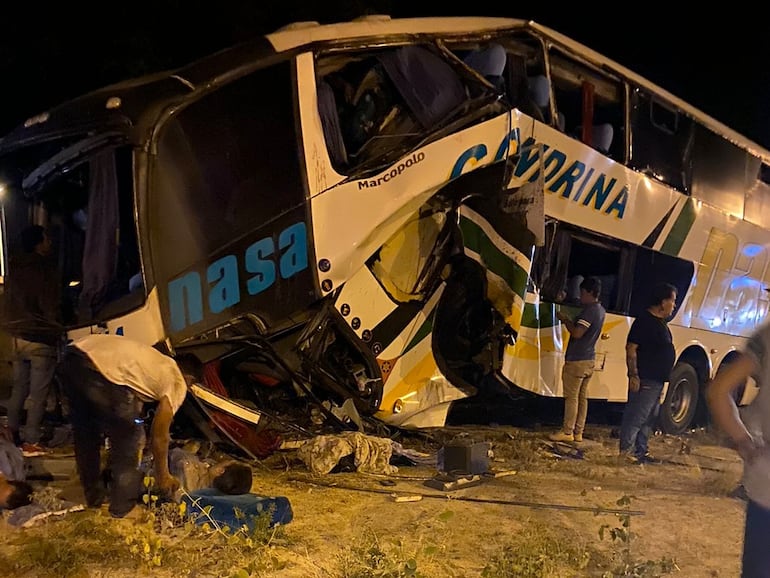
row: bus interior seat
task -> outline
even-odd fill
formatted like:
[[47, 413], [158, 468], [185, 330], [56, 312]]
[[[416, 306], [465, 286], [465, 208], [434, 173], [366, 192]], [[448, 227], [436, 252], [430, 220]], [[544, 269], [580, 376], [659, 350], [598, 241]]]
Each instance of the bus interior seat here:
[[600, 301], [605, 308], [606, 309], [614, 309], [615, 305], [616, 295], [615, 287], [617, 279], [617, 274], [611, 274], [609, 275], [599, 275], [595, 276], [601, 281], [601, 288]]
[[584, 280], [584, 276], [579, 274], [578, 274], [571, 277], [567, 280], [565, 292], [565, 302], [580, 303], [580, 286]]
[[[537, 75], [528, 78], [530, 96], [540, 109], [543, 119], [547, 119], [551, 118], [549, 103], [550, 103], [550, 85], [548, 79], [545, 75]], [[557, 111], [556, 122], [556, 128], [564, 133], [566, 123], [563, 113]]]
[[592, 133], [592, 146], [596, 149], [606, 154], [608, 153], [612, 144], [614, 133], [613, 125], [609, 123], [601, 123], [593, 126]]
[[143, 278], [141, 272], [138, 272], [129, 278], [128, 284], [129, 294], [139, 290], [143, 289]]
[[493, 43], [484, 48], [473, 50], [466, 55], [463, 60], [465, 64], [473, 69], [487, 80], [500, 91], [504, 91], [504, 73], [507, 57], [505, 50], [500, 44]]
[[562, 132], [566, 132], [566, 119], [564, 113], [558, 110], [557, 115], [557, 119], [556, 123], [558, 130]]
[[534, 102], [542, 109], [544, 109], [548, 107], [550, 100], [550, 88], [547, 77], [544, 75], [539, 75], [528, 78], [530, 94]]
[[465, 88], [458, 75], [446, 61], [421, 46], [405, 46], [382, 54], [378, 58], [397, 91], [404, 100], [417, 121], [425, 129], [430, 129], [445, 120], [447, 116], [466, 100]]
[[347, 164], [347, 156], [336, 103], [336, 99], [331, 85], [325, 81], [319, 81], [317, 89], [317, 99], [322, 128], [331, 160], [335, 167], [343, 166]]

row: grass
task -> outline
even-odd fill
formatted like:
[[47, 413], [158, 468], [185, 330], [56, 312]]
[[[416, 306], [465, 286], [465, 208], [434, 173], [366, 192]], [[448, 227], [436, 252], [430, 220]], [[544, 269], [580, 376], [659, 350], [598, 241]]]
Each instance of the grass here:
[[165, 570], [175, 576], [268, 576], [286, 567], [291, 556], [282, 555], [283, 526], [270, 527], [270, 512], [254, 519], [254, 530], [221, 527], [211, 519], [201, 526], [194, 523], [196, 516], [208, 517], [206, 509], [191, 516], [185, 516], [184, 505], [170, 504], [148, 506], [136, 519], [114, 519], [99, 509], [73, 513], [55, 522], [55, 532], [50, 524], [32, 527], [19, 534], [13, 534], [0, 555], [0, 567], [18, 577], [24, 576], [70, 578], [93, 576], [95, 568], [108, 575], [112, 572], [121, 575], [163, 575]]
[[608, 561], [597, 551], [589, 549], [571, 536], [556, 534], [552, 528], [540, 522], [530, 521], [523, 530], [510, 541], [496, 545], [495, 550], [481, 572], [482, 578], [544, 578], [574, 576], [576, 571], [588, 574], [590, 565], [596, 567]]
[[370, 528], [364, 528], [356, 542], [345, 548], [338, 555], [338, 577], [343, 578], [413, 578], [454, 575], [451, 565], [446, 556], [446, 524], [454, 516], [448, 509], [435, 520], [416, 521], [414, 534], [408, 541], [397, 537], [384, 538]]
[[[27, 529], [5, 533], [0, 548], [0, 566], [7, 575], [66, 578], [83, 576], [234, 577], [239, 578], [280, 575], [322, 578], [497, 577], [655, 577], [674, 572], [677, 564], [661, 555], [679, 555], [692, 565], [691, 553], [652, 543], [646, 518], [623, 519], [623, 515], [594, 517], [589, 513], [577, 515], [518, 509], [489, 526], [485, 506], [449, 502], [434, 509], [435, 500], [399, 505], [400, 511], [388, 509], [380, 495], [344, 494], [332, 498], [313, 490], [310, 501], [291, 493], [302, 513], [295, 526], [270, 528], [267, 518], [251, 532], [192, 523], [176, 504], [159, 504], [149, 496], [141, 518], [133, 520], [115, 520], [98, 510], [80, 512]], [[592, 507], [632, 486], [635, 490], [659, 486], [659, 490], [675, 494], [726, 495], [737, 481], [735, 472], [719, 473], [696, 467], [618, 465], [614, 442], [608, 439], [605, 448], [591, 447], [584, 460], [550, 458], [543, 453], [541, 436], [484, 432], [495, 453], [518, 471], [518, 475], [488, 482], [491, 486], [506, 486], [508, 494], [537, 502], [573, 503]], [[338, 514], [332, 524], [349, 524], [338, 532], [324, 516], [328, 513]], [[625, 504], [632, 510], [644, 510], [649, 494], [644, 492], [639, 506]], [[634, 539], [632, 530], [644, 532], [644, 538]], [[335, 537], [331, 546], [318, 536]], [[393, 518], [381, 519], [385, 512], [393, 512]], [[269, 469], [263, 482], [268, 489]], [[614, 501], [606, 507], [619, 507]], [[679, 456], [684, 463], [690, 456]]]

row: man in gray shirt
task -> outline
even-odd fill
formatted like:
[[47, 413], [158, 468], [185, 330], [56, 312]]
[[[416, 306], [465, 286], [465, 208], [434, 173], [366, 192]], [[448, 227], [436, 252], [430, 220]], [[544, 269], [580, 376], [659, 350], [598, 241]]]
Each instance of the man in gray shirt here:
[[601, 333], [605, 317], [605, 310], [599, 302], [599, 296], [601, 292], [601, 281], [594, 277], [588, 277], [580, 285], [580, 301], [582, 309], [575, 319], [571, 319], [561, 311], [557, 312], [557, 317], [565, 326], [570, 335], [566, 351], [562, 375], [565, 403], [563, 425], [562, 430], [548, 436], [553, 441], [582, 442], [588, 406], [588, 385], [594, 371], [595, 345]]

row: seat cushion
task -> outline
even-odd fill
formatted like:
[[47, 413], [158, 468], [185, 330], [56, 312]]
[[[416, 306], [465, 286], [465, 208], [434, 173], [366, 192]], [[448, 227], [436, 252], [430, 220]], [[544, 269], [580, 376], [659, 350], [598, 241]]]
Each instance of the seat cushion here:
[[[258, 495], [252, 493], [236, 495], [225, 494], [213, 488], [206, 488], [192, 492], [188, 495], [183, 496], [189, 515], [194, 517], [196, 524], [202, 525], [208, 521], [207, 517], [201, 514], [202, 509], [211, 506], [209, 516], [216, 522], [221, 525], [236, 529], [244, 525], [248, 526], [250, 531], [254, 531], [256, 524], [256, 519], [268, 513], [271, 518], [270, 527], [289, 523], [293, 518], [293, 512], [288, 498], [280, 496], [275, 497]], [[243, 517], [236, 516], [236, 511], [242, 513]]]

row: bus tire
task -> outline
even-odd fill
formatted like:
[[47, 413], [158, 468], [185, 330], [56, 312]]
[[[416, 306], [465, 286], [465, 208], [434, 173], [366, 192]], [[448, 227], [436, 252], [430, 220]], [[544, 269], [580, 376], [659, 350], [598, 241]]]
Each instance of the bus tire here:
[[690, 428], [696, 413], [699, 395], [699, 386], [697, 373], [693, 366], [685, 362], [678, 362], [672, 372], [665, 398], [661, 406], [658, 421], [659, 427], [665, 434], [680, 435]]

